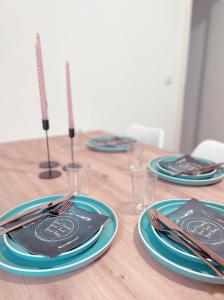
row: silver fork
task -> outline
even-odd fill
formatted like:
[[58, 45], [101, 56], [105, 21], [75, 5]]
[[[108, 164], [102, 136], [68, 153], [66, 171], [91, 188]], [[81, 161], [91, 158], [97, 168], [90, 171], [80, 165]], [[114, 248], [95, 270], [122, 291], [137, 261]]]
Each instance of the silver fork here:
[[28, 220], [23, 221], [8, 228], [4, 229], [0, 231], [0, 235], [2, 235], [19, 228], [25, 225], [33, 222], [41, 218], [49, 216], [58, 216], [62, 215], [72, 206], [72, 202], [69, 200], [65, 202], [61, 205], [61, 206], [55, 209], [53, 209], [45, 213], [39, 214], [38, 215], [28, 219]]
[[175, 230], [168, 230], [163, 227], [159, 220], [154, 217], [154, 216], [152, 217], [149, 210], [147, 215], [150, 221], [150, 222], [155, 229], [162, 232], [166, 232], [172, 235], [179, 243], [183, 245], [190, 250], [206, 264], [219, 276], [222, 277], [224, 277], [224, 273], [221, 271], [208, 260], [203, 256], [184, 239], [181, 235], [181, 233], [180, 233]]

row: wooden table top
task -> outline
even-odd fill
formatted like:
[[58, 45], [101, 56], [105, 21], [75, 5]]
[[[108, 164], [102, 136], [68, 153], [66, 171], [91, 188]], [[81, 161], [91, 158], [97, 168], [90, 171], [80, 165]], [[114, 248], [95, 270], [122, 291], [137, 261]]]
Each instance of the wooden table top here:
[[[89, 162], [91, 167], [90, 190], [90, 196], [102, 200], [115, 210], [119, 220], [119, 227], [117, 235], [110, 249], [96, 261], [81, 269], [59, 276], [43, 278], [37, 278], [17, 276], [0, 270], [0, 299], [79, 299], [83, 300], [90, 299], [104, 300], [121, 299], [165, 299], [179, 300], [188, 299], [224, 299], [224, 287], [200, 282], [189, 279], [175, 273], [161, 265], [150, 256], [144, 248], [137, 231], [138, 215], [133, 214], [131, 208], [132, 203], [131, 196], [131, 179], [129, 173], [121, 169], [120, 165], [126, 162], [126, 153], [109, 154], [91, 151], [84, 147], [83, 151], [75, 152], [76, 160]], [[0, 214], [17, 205], [35, 198], [48, 195], [66, 193], [68, 189], [66, 173], [63, 172], [62, 176], [52, 180], [44, 180], [38, 178], [39, 169], [37, 164], [46, 157], [45, 139], [40, 139], [0, 144], [0, 183], [1, 199]], [[209, 186], [201, 187], [190, 187], [172, 184], [164, 181], [159, 181], [157, 189], [157, 200], [167, 199], [196, 197], [200, 199], [207, 199], [224, 204], [224, 182]], [[69, 161], [69, 138], [62, 136], [49, 138], [52, 158], [58, 160], [62, 166]], [[145, 162], [154, 157], [166, 154], [166, 152], [150, 146], [145, 146], [144, 157]], [[100, 131], [83, 134], [83, 143], [88, 139], [102, 134]]]

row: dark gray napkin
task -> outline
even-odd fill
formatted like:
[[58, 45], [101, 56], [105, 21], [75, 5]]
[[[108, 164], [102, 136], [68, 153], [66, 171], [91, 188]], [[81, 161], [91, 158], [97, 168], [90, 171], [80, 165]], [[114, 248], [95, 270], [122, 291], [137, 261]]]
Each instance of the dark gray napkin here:
[[[214, 209], [205, 205], [202, 202], [195, 199], [192, 199], [181, 206], [175, 211], [166, 216], [186, 231], [193, 235], [194, 237], [208, 248], [212, 250], [221, 257], [224, 257], [224, 217], [220, 214]], [[170, 235], [168, 236], [171, 238], [173, 237]]]
[[[88, 211], [72, 206], [64, 215], [58, 216], [51, 216], [43, 218], [20, 228], [9, 233], [9, 236], [15, 241], [20, 244], [31, 253], [44, 255], [49, 257], [53, 257], [82, 245], [95, 234], [109, 217], [104, 215]], [[19, 220], [19, 222], [28, 218], [30, 217], [24, 217]]]

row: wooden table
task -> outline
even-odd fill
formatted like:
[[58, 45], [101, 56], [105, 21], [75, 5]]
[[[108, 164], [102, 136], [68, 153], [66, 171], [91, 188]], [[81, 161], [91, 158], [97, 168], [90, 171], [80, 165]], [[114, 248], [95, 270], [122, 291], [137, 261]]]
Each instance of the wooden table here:
[[[50, 278], [36, 278], [16, 276], [1, 270], [0, 275], [0, 299], [82, 299], [95, 299], [99, 300], [126, 299], [162, 299], [167, 300], [194, 299], [224, 299], [224, 287], [198, 282], [181, 276], [169, 270], [157, 262], [146, 252], [138, 235], [137, 226], [138, 216], [133, 214], [131, 210], [131, 183], [130, 174], [120, 168], [121, 164], [126, 162], [126, 153], [112, 154], [94, 152], [85, 148], [75, 155], [79, 161], [89, 162], [91, 166], [91, 196], [104, 201], [115, 210], [119, 220], [119, 228], [118, 233], [109, 251], [95, 262], [77, 271]], [[46, 157], [45, 139], [31, 140], [0, 144], [0, 178], [1, 200], [0, 213], [26, 201], [43, 196], [67, 192], [67, 179], [64, 171], [61, 177], [51, 180], [38, 179], [39, 168], [38, 163]], [[163, 181], [159, 181], [157, 192], [157, 199], [187, 198], [192, 197], [214, 201], [224, 204], [224, 182], [205, 187], [188, 187], [171, 184]], [[50, 141], [52, 158], [58, 160], [62, 166], [69, 161], [69, 140], [65, 137], [52, 137]], [[145, 162], [156, 156], [166, 154], [166, 152], [149, 146], [145, 146], [144, 158]], [[92, 132], [84, 135], [84, 143], [88, 138], [103, 134], [101, 132]]]

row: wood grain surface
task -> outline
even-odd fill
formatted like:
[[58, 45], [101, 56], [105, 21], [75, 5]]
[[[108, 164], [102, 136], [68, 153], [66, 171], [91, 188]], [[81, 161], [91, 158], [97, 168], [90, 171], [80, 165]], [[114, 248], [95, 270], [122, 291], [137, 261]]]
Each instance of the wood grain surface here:
[[[17, 276], [0, 270], [0, 299], [55, 299], [79, 299], [83, 300], [92, 299], [102, 300], [125, 299], [181, 300], [185, 299], [190, 300], [224, 299], [224, 286], [213, 285], [199, 282], [186, 278], [171, 271], [158, 263], [146, 252], [138, 235], [137, 228], [138, 215], [132, 214], [131, 183], [130, 173], [121, 168], [127, 162], [127, 153], [108, 154], [89, 150], [85, 147], [86, 139], [102, 135], [102, 131], [83, 133], [83, 149], [75, 152], [76, 160], [89, 163], [91, 168], [90, 185], [90, 196], [102, 200], [115, 210], [119, 220], [119, 229], [116, 237], [111, 247], [101, 258], [82, 269], [58, 276], [46, 278], [36, 278]], [[31, 140], [0, 144], [0, 185], [1, 197], [0, 214], [17, 205], [32, 199], [49, 195], [66, 193], [68, 189], [66, 173], [62, 171], [62, 176], [52, 180], [45, 180], [38, 178], [39, 169], [37, 164], [46, 158], [46, 147], [44, 139]], [[195, 197], [199, 199], [205, 199], [224, 204], [224, 183], [222, 182], [211, 186], [195, 187], [176, 185], [163, 181], [159, 181], [157, 189], [157, 200]], [[58, 160], [62, 166], [69, 161], [69, 139], [63, 136], [50, 138], [50, 144], [52, 159]], [[149, 146], [145, 146], [144, 157], [144, 163], [157, 156], [167, 154], [165, 151]]]

